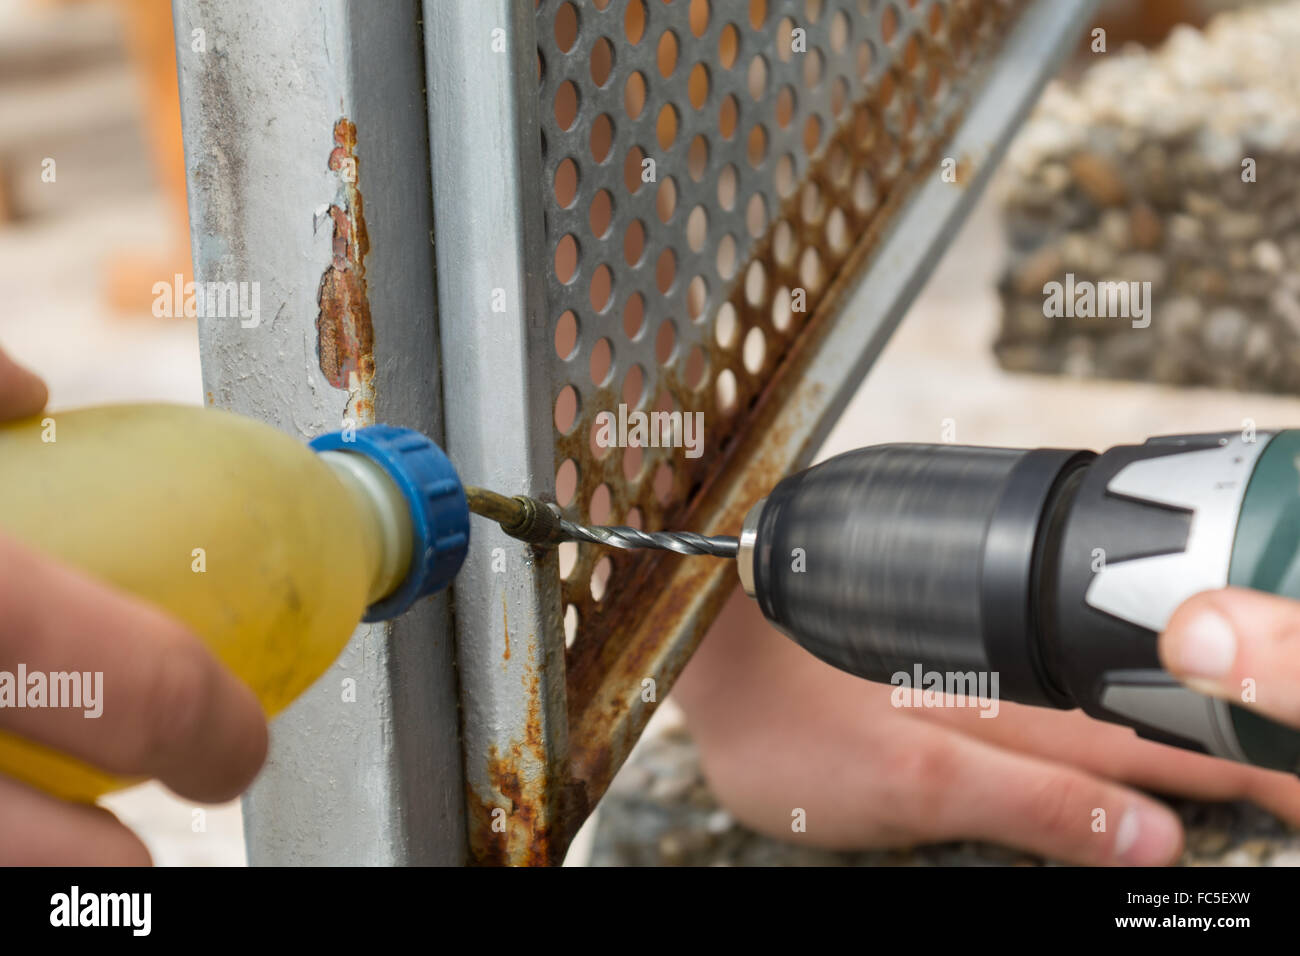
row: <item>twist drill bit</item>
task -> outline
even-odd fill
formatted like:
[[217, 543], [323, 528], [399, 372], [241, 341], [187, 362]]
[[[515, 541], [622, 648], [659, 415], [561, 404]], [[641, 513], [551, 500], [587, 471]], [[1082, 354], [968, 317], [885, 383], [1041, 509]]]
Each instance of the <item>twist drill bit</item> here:
[[707, 536], [691, 532], [647, 532], [627, 526], [584, 526], [560, 518], [560, 527], [569, 540], [578, 540], [625, 549], [650, 549], [665, 550], [687, 555], [703, 555], [726, 558], [736, 558], [738, 551], [738, 539], [734, 536]]
[[562, 518], [557, 507], [523, 495], [508, 497], [482, 488], [467, 486], [465, 490], [470, 510], [498, 523], [507, 534], [530, 543], [542, 546], [553, 546], [565, 541], [581, 541], [624, 549], [653, 549], [670, 551], [686, 555], [703, 555], [734, 559], [738, 552], [738, 539], [733, 536], [707, 536], [691, 532], [647, 532], [627, 526], [584, 526]]

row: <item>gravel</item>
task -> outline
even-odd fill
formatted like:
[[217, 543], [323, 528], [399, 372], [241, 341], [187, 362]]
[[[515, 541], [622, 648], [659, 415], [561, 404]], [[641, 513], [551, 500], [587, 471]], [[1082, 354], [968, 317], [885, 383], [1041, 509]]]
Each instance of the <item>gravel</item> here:
[[[1099, 55], [1076, 83], [1054, 82], [1011, 149], [1004, 221], [1013, 254], [1000, 284], [1004, 321], [994, 349], [1003, 367], [1012, 370], [1287, 393], [1300, 389], [1300, 134], [1300, 2], [1223, 13], [1201, 31], [1183, 25], [1155, 52], [1134, 47]], [[1129, 319], [1044, 316], [1045, 283], [1063, 282], [1067, 273], [1080, 282], [1150, 282], [1151, 326], [1135, 329]]]

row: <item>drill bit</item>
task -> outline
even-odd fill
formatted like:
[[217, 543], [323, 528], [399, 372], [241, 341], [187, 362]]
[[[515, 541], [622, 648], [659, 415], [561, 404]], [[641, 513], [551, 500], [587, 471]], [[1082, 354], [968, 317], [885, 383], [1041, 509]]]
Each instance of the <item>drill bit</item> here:
[[735, 558], [738, 552], [738, 539], [733, 536], [706, 536], [691, 532], [647, 532], [627, 526], [590, 526], [578, 524], [563, 517], [556, 506], [524, 495], [509, 497], [482, 488], [467, 486], [465, 490], [469, 508], [473, 512], [497, 522], [507, 534], [536, 545], [553, 546], [566, 541], [581, 541], [624, 549], [650, 549], [671, 551], [681, 554]]
[[665, 550], [687, 555], [703, 555], [726, 558], [736, 558], [738, 551], [738, 538], [734, 536], [707, 536], [691, 532], [677, 532], [669, 531], [647, 532], [627, 526], [586, 526], [577, 524], [561, 518], [559, 524], [569, 540], [578, 540], [625, 549], [648, 549]]

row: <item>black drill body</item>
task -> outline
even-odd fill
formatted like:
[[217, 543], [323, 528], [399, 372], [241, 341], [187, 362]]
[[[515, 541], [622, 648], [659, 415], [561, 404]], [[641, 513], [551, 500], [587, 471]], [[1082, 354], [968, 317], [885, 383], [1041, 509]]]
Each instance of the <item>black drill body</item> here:
[[[996, 674], [1000, 698], [1036, 705], [1081, 709], [1096, 717], [1129, 725], [1147, 738], [1263, 765], [1300, 771], [1300, 736], [1245, 712], [1185, 689], [1160, 667], [1155, 642], [1165, 614], [1196, 575], [1141, 564], [1144, 559], [1188, 552], [1196, 510], [1169, 506], [1160, 466], [1125, 470], [1136, 463], [1201, 451], [1207, 454], [1177, 459], [1176, 468], [1209, 467], [1228, 454], [1224, 468], [1248, 468], [1250, 450], [1236, 455], [1232, 437], [1207, 435], [1160, 439], [1103, 453], [1054, 449], [1023, 450], [912, 444], [876, 446], [844, 454], [783, 480], [750, 514], [741, 537], [740, 578], [771, 622], [819, 658], [843, 670], [879, 683], [921, 671], [954, 674]], [[1145, 474], [1156, 487], [1150, 501], [1123, 491], [1140, 485]], [[1215, 574], [1190, 553], [1186, 557], [1210, 582]]]

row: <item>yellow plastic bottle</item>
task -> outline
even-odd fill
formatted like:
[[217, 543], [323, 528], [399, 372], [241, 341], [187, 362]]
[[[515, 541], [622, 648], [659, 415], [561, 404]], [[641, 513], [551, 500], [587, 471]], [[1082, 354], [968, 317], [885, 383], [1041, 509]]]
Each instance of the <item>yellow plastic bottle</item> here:
[[[0, 426], [0, 532], [161, 607], [188, 625], [257, 694], [269, 717], [279, 712], [328, 669], [360, 621], [394, 617], [417, 599], [446, 585], [459, 567], [468, 544], [468, 510], [460, 483], [441, 449], [417, 432], [382, 425], [323, 436], [309, 447], [263, 423], [213, 409], [166, 405], [127, 405], [49, 413]], [[44, 747], [0, 732], [0, 772], [63, 798], [87, 802], [135, 781], [119, 779]], [[112, 708], [111, 682], [104, 687], [104, 708]]]

